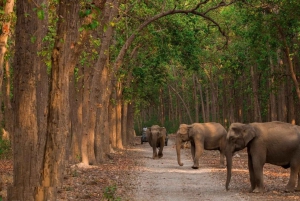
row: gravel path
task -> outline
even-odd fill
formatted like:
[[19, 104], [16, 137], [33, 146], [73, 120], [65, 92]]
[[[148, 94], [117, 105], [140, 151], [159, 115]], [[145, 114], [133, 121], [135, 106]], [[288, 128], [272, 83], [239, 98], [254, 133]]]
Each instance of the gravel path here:
[[[226, 192], [223, 182], [214, 177], [211, 168], [206, 168], [201, 165], [201, 159], [200, 162], [200, 168], [196, 170], [191, 168], [192, 165], [190, 149], [182, 150], [181, 156], [184, 166], [179, 166], [177, 163], [175, 146], [174, 145], [174, 140], [171, 138], [167, 147], [166, 145], [163, 152], [163, 158], [155, 160], [151, 159], [152, 153], [152, 149], [148, 143], [136, 146], [141, 158], [143, 165], [138, 172], [136, 181], [137, 185], [133, 196], [135, 201], [151, 201], [155, 200], [164, 201], [187, 201], [191, 200], [212, 201], [214, 200], [219, 201], [229, 201], [236, 200], [234, 201], [250, 200], [244, 197], [239, 192], [231, 191]], [[219, 157], [218, 151], [215, 157]]]

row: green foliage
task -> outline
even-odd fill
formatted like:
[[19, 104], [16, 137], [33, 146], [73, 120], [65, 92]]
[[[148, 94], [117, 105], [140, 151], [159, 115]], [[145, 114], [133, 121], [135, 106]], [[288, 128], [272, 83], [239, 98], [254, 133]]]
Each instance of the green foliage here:
[[109, 201], [120, 201], [121, 199], [121, 198], [116, 196], [117, 187], [115, 183], [114, 185], [112, 185], [105, 187], [103, 194], [105, 199]]
[[9, 140], [4, 140], [0, 138], [0, 156], [1, 158], [5, 157], [5, 158], [9, 156], [11, 153], [11, 144]]

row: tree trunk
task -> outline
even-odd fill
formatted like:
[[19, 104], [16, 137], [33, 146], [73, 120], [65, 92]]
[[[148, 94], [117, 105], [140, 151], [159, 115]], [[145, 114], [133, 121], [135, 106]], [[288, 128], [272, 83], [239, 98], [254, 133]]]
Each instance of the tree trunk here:
[[37, 190], [35, 200], [39, 201], [40, 200], [56, 200], [57, 194], [57, 187], [62, 184], [63, 174], [65, 162], [65, 156], [68, 136], [70, 131], [70, 120], [69, 97], [69, 73], [74, 70], [75, 62], [77, 54], [75, 54], [76, 48], [70, 49], [74, 41], [77, 41], [77, 34], [76, 30], [78, 29], [77, 25], [79, 8], [79, 2], [76, 0], [69, 2], [62, 0], [59, 1], [58, 14], [59, 17], [57, 27], [57, 33], [53, 51], [52, 54], [51, 82], [49, 96], [47, 127], [47, 133], [46, 146], [43, 161], [43, 165], [41, 173], [40, 187]]
[[279, 24], [278, 28], [284, 47], [283, 45], [283, 49], [287, 60], [287, 64], [289, 69], [290, 75], [293, 81], [296, 92], [298, 99], [299, 101], [300, 99], [300, 90], [299, 83], [297, 79], [297, 77], [294, 70], [294, 66], [292, 60], [289, 46], [288, 46], [286, 38], [282, 28], [281, 28]]
[[209, 105], [210, 101], [209, 96], [209, 90], [207, 86], [206, 89], [206, 118], [207, 122], [211, 121], [210, 112], [210, 103]]
[[116, 95], [115, 88], [112, 92], [110, 99], [109, 106], [109, 116], [110, 134], [110, 142], [111, 148], [117, 148], [117, 134], [116, 117]]
[[10, 140], [11, 138], [11, 134], [13, 134], [13, 125], [14, 123], [12, 109], [11, 96], [10, 98], [11, 91], [11, 87], [10, 68], [9, 63], [10, 62], [6, 61], [5, 70], [5, 75], [6, 79], [5, 80], [5, 84], [3, 88], [4, 94], [4, 111], [5, 125], [5, 129], [10, 135]]
[[185, 102], [178, 92], [171, 86], [169, 84], [169, 86], [176, 94], [179, 98], [183, 104], [185, 108], [187, 114], [188, 114], [190, 124], [191, 123], [193, 123], [193, 121], [190, 114], [189, 110]]
[[127, 143], [128, 141], [130, 145], [131, 144], [134, 142], [135, 133], [134, 128], [134, 104], [132, 103], [128, 103], [127, 118]]
[[[47, 28], [47, 20], [38, 19], [34, 10], [36, 6], [31, 3], [27, 3], [23, 1], [16, 2], [17, 15], [17, 22], [15, 32], [16, 33], [14, 65], [14, 103], [13, 107], [15, 112], [14, 117], [12, 143], [14, 158], [14, 171], [13, 184], [8, 189], [8, 200], [34, 200], [34, 190], [39, 184], [39, 174], [36, 173], [41, 169], [42, 163], [42, 159], [44, 148], [45, 131], [43, 130], [44, 123], [47, 113], [44, 107], [46, 103], [41, 101], [47, 99], [48, 94], [42, 94], [45, 84], [42, 83], [48, 80], [37, 80], [39, 76], [43, 77], [41, 68], [45, 67], [41, 59], [35, 54], [41, 50], [42, 46], [41, 41]], [[35, 1], [40, 5], [46, 3], [42, 0]], [[32, 43], [31, 36], [36, 36], [36, 40]], [[43, 95], [47, 97], [44, 99], [40, 99]], [[7, 3], [13, 3], [13, 1], [7, 1]], [[3, 66], [1, 63], [1, 71]], [[36, 86], [40, 84], [43, 86]], [[23, 15], [29, 15], [26, 17]]]
[[270, 64], [271, 74], [269, 79], [269, 83], [270, 99], [270, 121], [275, 121], [279, 118], [277, 116], [276, 103], [274, 89], [272, 89], [274, 86], [274, 66], [272, 58], [270, 56]]
[[[10, 33], [10, 29], [11, 21], [13, 14], [13, 10], [15, 1], [13, 0], [7, 0], [5, 6], [4, 10], [4, 14], [7, 16], [9, 16], [9, 18], [7, 21], [3, 21], [2, 26], [0, 37], [0, 90], [2, 87], [3, 79], [3, 75], [4, 59], [7, 48], [6, 49], [8, 37]], [[1, 119], [0, 119], [1, 121], [3, 120]]]
[[193, 94], [194, 100], [195, 106], [194, 104], [195, 112], [195, 122], [199, 122], [199, 106], [198, 102], [197, 89], [197, 77], [194, 73], [193, 76], [193, 88], [194, 96]]
[[82, 107], [83, 99], [82, 101], [83, 95], [83, 79], [82, 77], [83, 73], [83, 69], [79, 67], [78, 76], [78, 80], [76, 84], [76, 76], [74, 72], [70, 72], [70, 104], [71, 108], [72, 108], [70, 112], [71, 118], [71, 128], [70, 151], [70, 155], [69, 160], [73, 162], [79, 162], [78, 158], [81, 154], [81, 135], [83, 126], [82, 123]]
[[257, 77], [253, 64], [251, 67], [252, 89], [253, 91], [253, 101], [254, 109], [253, 107], [254, 113], [254, 118], [253, 120], [257, 122], [261, 122], [262, 120], [261, 118], [260, 107], [258, 95], [258, 84]]
[[121, 89], [121, 83], [118, 83], [118, 86], [116, 90], [117, 92], [116, 112], [116, 119], [117, 137], [117, 148], [119, 149], [123, 149], [123, 145], [127, 144], [126, 143], [125, 139], [126, 137], [122, 135], [122, 103], [121, 98], [122, 94]]
[[127, 102], [123, 100], [122, 103], [122, 115], [121, 119], [122, 123], [121, 122], [122, 127], [121, 129], [123, 138], [125, 143], [122, 144], [126, 146], [129, 144], [128, 133], [127, 135], [128, 128], [127, 130], [128, 112], [128, 104]]

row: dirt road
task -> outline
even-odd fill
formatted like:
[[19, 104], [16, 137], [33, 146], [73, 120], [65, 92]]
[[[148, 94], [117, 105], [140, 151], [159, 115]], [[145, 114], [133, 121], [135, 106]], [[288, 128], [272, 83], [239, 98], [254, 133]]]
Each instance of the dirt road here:
[[[151, 158], [152, 154], [152, 150], [149, 144], [147, 143], [137, 146], [137, 151], [139, 151], [143, 165], [137, 175], [137, 181], [134, 198], [137, 201], [151, 201], [155, 200], [164, 201], [173, 201], [206, 200], [229, 201], [247, 200], [249, 199], [238, 192], [232, 191], [225, 192], [224, 182], [219, 180], [215, 177], [213, 177], [213, 172], [211, 167], [204, 167], [200, 161], [200, 168], [196, 170], [191, 168], [192, 164], [190, 150], [188, 149], [182, 150], [181, 158], [184, 166], [177, 165], [176, 152], [174, 145], [174, 139], [170, 138], [168, 145], [164, 149], [164, 154], [163, 158], [155, 160]], [[219, 155], [219, 151], [214, 151], [213, 155], [218, 159]], [[219, 168], [223, 170], [226, 168]]]

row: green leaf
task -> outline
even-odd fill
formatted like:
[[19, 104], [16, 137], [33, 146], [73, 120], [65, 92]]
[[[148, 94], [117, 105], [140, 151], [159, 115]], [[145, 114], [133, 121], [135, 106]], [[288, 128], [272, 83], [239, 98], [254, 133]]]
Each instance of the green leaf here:
[[32, 43], [36, 43], [34, 42], [38, 39], [37, 38], [36, 36], [32, 36], [30, 39]]
[[38, 18], [41, 20], [45, 19], [44, 18], [44, 14], [45, 16], [44, 11], [45, 10], [38, 10], [37, 13]]

